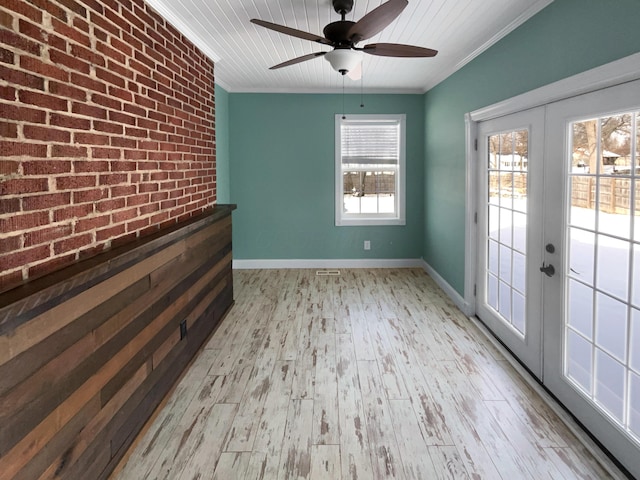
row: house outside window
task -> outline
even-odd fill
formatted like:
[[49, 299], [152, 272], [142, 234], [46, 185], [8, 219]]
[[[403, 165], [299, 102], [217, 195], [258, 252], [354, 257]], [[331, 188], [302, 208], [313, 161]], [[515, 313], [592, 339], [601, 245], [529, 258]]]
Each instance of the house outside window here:
[[337, 226], [360, 225], [405, 225], [405, 115], [346, 115], [335, 115], [336, 137], [335, 222]]

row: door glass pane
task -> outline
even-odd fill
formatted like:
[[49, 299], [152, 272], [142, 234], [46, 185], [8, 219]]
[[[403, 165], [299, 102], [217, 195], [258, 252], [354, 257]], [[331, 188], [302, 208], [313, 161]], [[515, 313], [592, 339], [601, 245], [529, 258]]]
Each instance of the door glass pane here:
[[569, 316], [568, 320], [569, 326], [578, 331], [591, 341], [593, 333], [593, 290], [581, 283], [570, 279], [568, 293], [569, 301]]
[[615, 360], [600, 349], [596, 349], [596, 401], [618, 420], [622, 422], [624, 407], [625, 377], [625, 369], [623, 365]]
[[590, 285], [594, 285], [595, 236], [592, 232], [586, 231], [582, 229], [569, 227], [569, 254], [570, 270], [569, 275], [578, 279], [582, 282]]
[[525, 307], [526, 303], [526, 248], [528, 173], [528, 140], [529, 132], [525, 129], [488, 136], [488, 188], [487, 209], [488, 213], [487, 278], [487, 303], [494, 308], [505, 323], [509, 324], [522, 334], [526, 331]]
[[621, 362], [625, 362], [627, 339], [627, 305], [605, 294], [598, 293], [596, 300], [596, 343], [602, 348]]
[[568, 361], [567, 376], [576, 382], [587, 392], [591, 392], [592, 387], [593, 361], [591, 343], [586, 340], [575, 332], [570, 331], [567, 339]]
[[570, 197], [568, 212], [567, 242], [569, 267], [566, 273], [565, 375], [573, 380], [580, 391], [612, 416], [629, 433], [638, 436], [640, 432], [640, 307], [640, 178], [638, 148], [640, 144], [639, 112], [623, 112], [618, 114], [582, 120], [571, 125], [571, 152], [568, 182]]
[[629, 242], [598, 234], [597, 239], [598, 244], [597, 249], [597, 276], [596, 287], [620, 298], [626, 300], [628, 292], [629, 254]]

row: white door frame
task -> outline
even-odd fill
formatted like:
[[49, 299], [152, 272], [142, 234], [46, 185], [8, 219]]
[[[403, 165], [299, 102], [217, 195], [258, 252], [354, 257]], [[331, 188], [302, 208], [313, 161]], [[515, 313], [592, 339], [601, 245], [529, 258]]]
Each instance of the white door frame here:
[[518, 112], [605, 88], [640, 79], [640, 52], [610, 63], [564, 79], [517, 96], [466, 114], [465, 119], [466, 174], [465, 183], [466, 192], [465, 211], [465, 264], [464, 303], [460, 307], [467, 316], [475, 316], [475, 288], [477, 271], [477, 227], [475, 221], [477, 213], [477, 178], [478, 174], [477, 127], [479, 122]]

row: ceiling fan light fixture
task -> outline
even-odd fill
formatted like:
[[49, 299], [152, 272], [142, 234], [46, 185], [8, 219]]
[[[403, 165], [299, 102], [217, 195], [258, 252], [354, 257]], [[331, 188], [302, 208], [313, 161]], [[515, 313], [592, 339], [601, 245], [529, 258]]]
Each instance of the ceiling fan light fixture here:
[[337, 48], [325, 54], [324, 58], [328, 60], [334, 70], [344, 75], [355, 68], [362, 60], [362, 52], [356, 51], [349, 48]]

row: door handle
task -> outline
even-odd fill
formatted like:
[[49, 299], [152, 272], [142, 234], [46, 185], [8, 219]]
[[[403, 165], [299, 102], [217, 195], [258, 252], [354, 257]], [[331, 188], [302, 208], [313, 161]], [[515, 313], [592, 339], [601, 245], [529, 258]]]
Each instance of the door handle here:
[[543, 265], [540, 267], [540, 271], [546, 274], [548, 277], [552, 277], [555, 273], [555, 268], [550, 264], [545, 266], [543, 262]]

